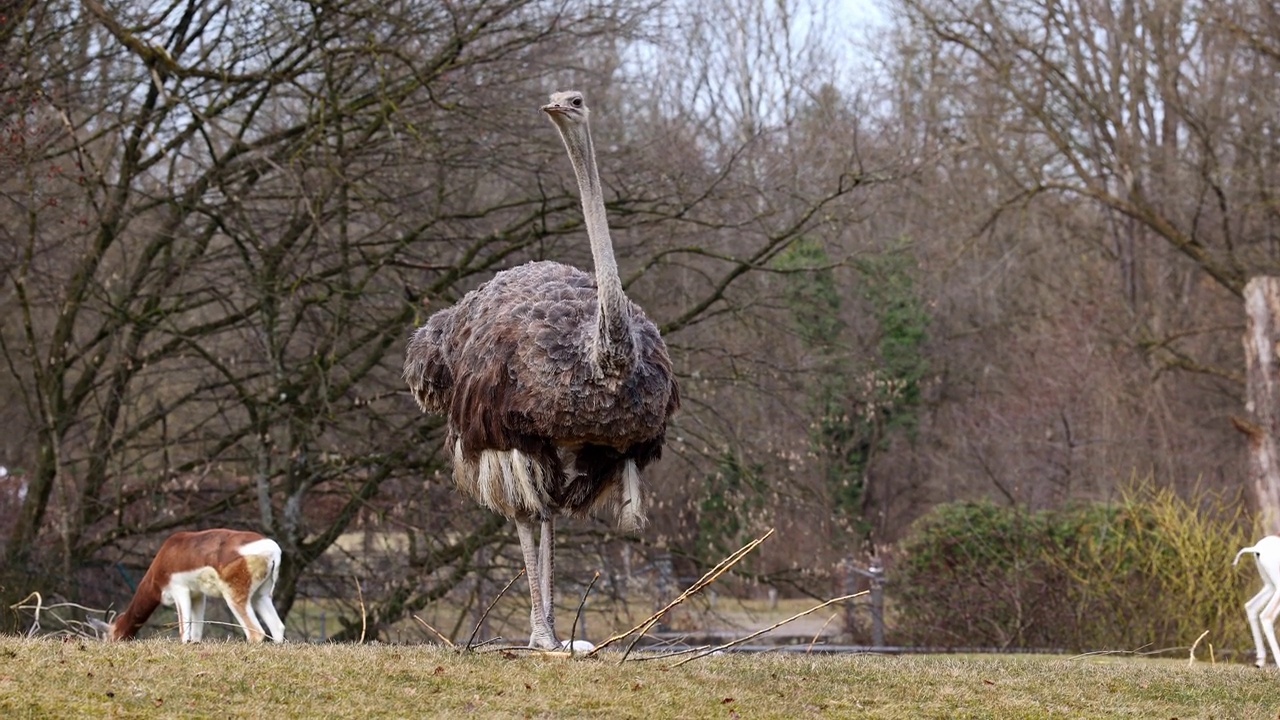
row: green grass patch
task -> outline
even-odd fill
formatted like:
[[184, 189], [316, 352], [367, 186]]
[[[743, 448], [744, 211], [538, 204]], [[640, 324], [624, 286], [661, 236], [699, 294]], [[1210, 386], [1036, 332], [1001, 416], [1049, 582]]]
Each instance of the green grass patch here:
[[459, 654], [429, 646], [288, 644], [253, 646], [240, 642], [187, 645], [160, 639], [122, 644], [0, 637], [0, 718], [164, 717], [277, 718], [485, 717], [740, 718], [852, 717], [865, 718], [1276, 718], [1280, 710], [1280, 673], [1241, 665], [1109, 657], [983, 656], [876, 656], [730, 655], [704, 658], [676, 668], [668, 661], [616, 663], [617, 655], [591, 660], [482, 653]]

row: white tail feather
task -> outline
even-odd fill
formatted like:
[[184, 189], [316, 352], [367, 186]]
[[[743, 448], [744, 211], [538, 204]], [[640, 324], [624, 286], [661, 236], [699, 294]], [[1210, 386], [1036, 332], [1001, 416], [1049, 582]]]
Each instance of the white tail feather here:
[[621, 504], [618, 511], [620, 529], [626, 532], [633, 532], [642, 528], [646, 523], [639, 483], [639, 473], [633, 461], [628, 460], [625, 464], [622, 474], [622, 493]]
[[542, 475], [540, 467], [530, 462], [526, 456], [518, 450], [512, 449], [507, 455], [506, 461], [509, 465], [511, 481], [517, 493], [528, 509], [538, 508], [542, 505], [541, 498]]
[[518, 511], [536, 512], [545, 505], [543, 498], [544, 477], [540, 467], [530, 462], [527, 456], [517, 450], [485, 450], [481, 452], [477, 465], [473, 466], [463, 458], [460, 441], [455, 448], [455, 472], [474, 473], [475, 481], [475, 495], [481, 504], [499, 513], [506, 513], [508, 506]]

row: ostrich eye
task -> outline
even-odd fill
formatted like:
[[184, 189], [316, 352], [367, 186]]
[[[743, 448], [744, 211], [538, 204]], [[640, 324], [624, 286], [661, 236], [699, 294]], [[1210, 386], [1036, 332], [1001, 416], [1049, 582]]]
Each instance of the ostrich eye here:
[[571, 100], [571, 104], [575, 107], [582, 107], [583, 102], [581, 97], [575, 97]]

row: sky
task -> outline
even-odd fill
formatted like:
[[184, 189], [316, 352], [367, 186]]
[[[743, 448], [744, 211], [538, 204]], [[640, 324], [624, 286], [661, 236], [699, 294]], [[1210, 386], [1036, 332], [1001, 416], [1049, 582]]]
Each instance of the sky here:
[[881, 22], [882, 14], [878, 6], [881, 0], [834, 0], [833, 9], [837, 15], [853, 23], [860, 24]]

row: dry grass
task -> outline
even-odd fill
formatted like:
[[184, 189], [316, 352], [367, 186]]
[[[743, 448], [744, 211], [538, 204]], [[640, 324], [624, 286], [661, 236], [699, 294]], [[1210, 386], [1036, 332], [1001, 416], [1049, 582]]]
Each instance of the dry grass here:
[[843, 717], [876, 718], [1276, 718], [1280, 707], [1280, 673], [1247, 666], [1109, 657], [1068, 658], [1035, 656], [857, 656], [731, 655], [706, 658], [675, 669], [669, 660], [617, 664], [609, 659], [569, 660], [487, 653], [458, 654], [427, 646], [282, 645], [251, 646], [241, 642], [184, 646], [169, 639], [120, 644], [0, 637], [0, 718], [195, 717], [477, 717], [746, 718]]

